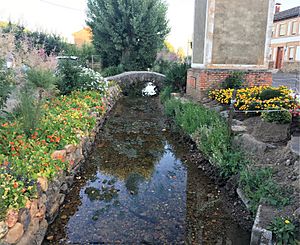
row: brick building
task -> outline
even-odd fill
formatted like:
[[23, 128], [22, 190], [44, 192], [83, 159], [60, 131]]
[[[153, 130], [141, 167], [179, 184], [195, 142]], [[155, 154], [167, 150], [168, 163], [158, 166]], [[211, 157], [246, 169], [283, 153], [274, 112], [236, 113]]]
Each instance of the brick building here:
[[246, 72], [246, 79], [249, 84], [272, 84], [272, 75], [268, 68], [268, 60], [275, 4], [274, 0], [254, 0], [250, 1], [230, 0], [195, 0], [194, 27], [193, 43], [192, 68], [188, 71], [187, 86], [187, 94], [199, 100], [210, 87], [216, 86], [228, 76], [233, 70], [242, 70]]
[[280, 69], [287, 72], [292, 71], [299, 71], [300, 67], [300, 6], [280, 12], [280, 8], [277, 8], [277, 11], [274, 16], [274, 22], [272, 32], [271, 48], [270, 63], [270, 68]]

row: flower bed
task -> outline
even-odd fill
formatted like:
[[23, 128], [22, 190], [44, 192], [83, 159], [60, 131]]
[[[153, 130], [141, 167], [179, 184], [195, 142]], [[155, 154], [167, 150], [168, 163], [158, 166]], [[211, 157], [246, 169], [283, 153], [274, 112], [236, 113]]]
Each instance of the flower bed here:
[[54, 220], [65, 197], [74, 180], [75, 175], [81, 167], [92, 148], [96, 135], [105, 121], [105, 117], [120, 96], [120, 90], [119, 86], [111, 84], [104, 93], [94, 92], [74, 92], [70, 95], [58, 97], [43, 105], [43, 117], [38, 129], [34, 129], [30, 137], [25, 137], [18, 122], [11, 123], [0, 122], [1, 163], [0, 167], [1, 173], [0, 183], [2, 216], [0, 220], [0, 244], [41, 244], [47, 231], [48, 224]]
[[81, 137], [89, 136], [96, 123], [96, 118], [92, 115], [95, 113], [103, 114], [105, 110], [105, 100], [104, 95], [97, 92], [89, 91], [83, 92], [73, 92], [71, 95], [58, 97], [43, 105], [43, 114], [39, 128], [33, 130], [31, 137], [26, 137], [17, 121], [11, 123], [3, 122], [0, 125], [0, 196], [1, 200], [0, 205], [1, 219], [3, 219], [8, 208], [18, 209], [25, 206], [28, 200], [37, 197], [37, 179], [42, 178], [51, 179], [60, 172], [68, 169], [73, 162], [67, 162], [63, 156], [54, 156], [52, 152], [63, 149], [68, 144], [77, 145], [80, 141]]
[[[237, 90], [236, 99], [234, 106], [237, 110], [245, 111], [252, 110], [280, 109], [284, 109], [291, 110], [296, 107], [296, 103], [294, 99], [291, 95], [291, 91], [286, 87], [282, 86], [278, 88], [273, 87], [269, 86], [255, 86], [257, 87], [243, 88]], [[234, 89], [217, 89], [209, 92], [209, 97], [224, 105], [230, 105]]]

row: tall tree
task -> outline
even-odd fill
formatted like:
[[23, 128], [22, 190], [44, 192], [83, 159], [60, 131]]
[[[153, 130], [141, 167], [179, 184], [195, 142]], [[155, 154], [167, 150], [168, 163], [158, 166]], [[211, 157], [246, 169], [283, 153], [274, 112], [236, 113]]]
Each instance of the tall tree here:
[[167, 10], [167, 6], [164, 0], [88, 0], [87, 24], [92, 28], [94, 45], [101, 57], [104, 67], [120, 65], [121, 63], [126, 70], [139, 69], [145, 69], [151, 67], [155, 60], [158, 49], [162, 47], [164, 39], [169, 32], [168, 22], [166, 16]]

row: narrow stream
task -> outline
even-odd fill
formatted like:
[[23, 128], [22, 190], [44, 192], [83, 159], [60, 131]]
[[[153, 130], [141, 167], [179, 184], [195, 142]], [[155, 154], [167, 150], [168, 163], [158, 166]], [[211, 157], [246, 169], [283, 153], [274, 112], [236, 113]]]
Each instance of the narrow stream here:
[[124, 97], [117, 104], [99, 135], [96, 146], [81, 176], [77, 178], [75, 185], [66, 198], [66, 202], [55, 222], [50, 226], [44, 244], [215, 244], [238, 245], [249, 244], [249, 233], [240, 228], [224, 210], [222, 196], [217, 186], [212, 183], [197, 167], [194, 163], [182, 160], [189, 152], [189, 145], [178, 141], [178, 135], [166, 128], [164, 117], [158, 106], [157, 97], [140, 97], [136, 98]]

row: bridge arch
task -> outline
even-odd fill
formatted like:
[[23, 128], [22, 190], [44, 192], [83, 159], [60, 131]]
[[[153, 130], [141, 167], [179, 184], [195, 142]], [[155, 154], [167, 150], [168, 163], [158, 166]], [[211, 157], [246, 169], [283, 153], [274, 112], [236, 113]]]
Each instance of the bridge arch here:
[[154, 86], [156, 86], [158, 91], [162, 88], [164, 80], [166, 79], [165, 75], [159, 73], [147, 71], [129, 71], [131, 72], [126, 72], [113, 76], [112, 76], [104, 78], [108, 81], [115, 81], [121, 87], [123, 91], [132, 88], [133, 86], [137, 86], [144, 85], [149, 82], [152, 82]]

